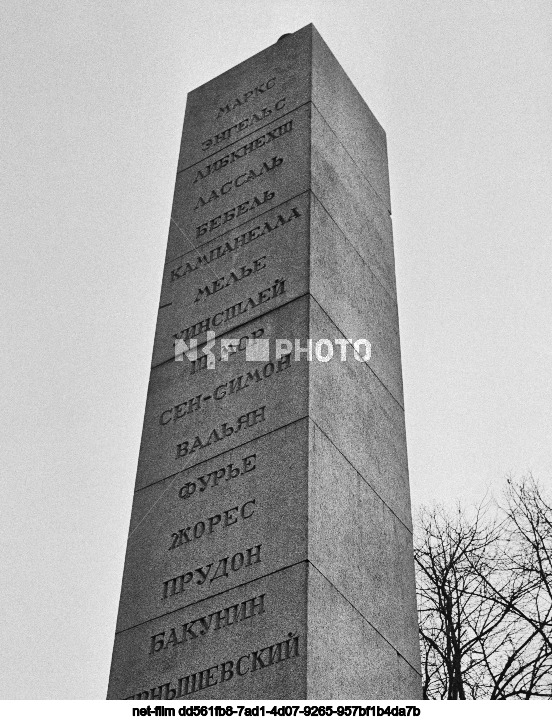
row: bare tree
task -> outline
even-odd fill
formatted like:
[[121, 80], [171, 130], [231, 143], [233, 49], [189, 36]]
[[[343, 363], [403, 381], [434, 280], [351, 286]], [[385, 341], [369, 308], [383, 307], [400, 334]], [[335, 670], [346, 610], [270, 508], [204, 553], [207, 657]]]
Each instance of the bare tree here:
[[424, 698], [467, 699], [548, 698], [552, 697], [552, 656], [551, 633], [552, 625], [552, 510], [533, 479], [526, 479], [518, 483], [508, 482], [505, 503], [492, 513], [489, 505], [476, 508], [471, 514], [459, 507], [453, 514], [440, 507], [431, 510], [423, 509], [419, 517], [415, 550], [417, 573]]

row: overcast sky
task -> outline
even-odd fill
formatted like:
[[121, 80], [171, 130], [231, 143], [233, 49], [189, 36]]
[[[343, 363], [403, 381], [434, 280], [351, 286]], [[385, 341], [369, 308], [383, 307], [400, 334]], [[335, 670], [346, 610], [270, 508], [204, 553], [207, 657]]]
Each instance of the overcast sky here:
[[2, 72], [1, 226], [3, 239], [2, 448], [0, 663], [0, 698], [105, 698], [109, 668], [186, 93], [293, 31], [313, 22], [387, 132], [394, 227], [412, 497], [414, 503], [470, 501], [498, 491], [506, 475], [532, 471], [550, 491], [552, 483], [551, 282], [551, 166], [552, 6], [549, 0], [277, 0], [124, 0], [4, 0], [0, 48]]

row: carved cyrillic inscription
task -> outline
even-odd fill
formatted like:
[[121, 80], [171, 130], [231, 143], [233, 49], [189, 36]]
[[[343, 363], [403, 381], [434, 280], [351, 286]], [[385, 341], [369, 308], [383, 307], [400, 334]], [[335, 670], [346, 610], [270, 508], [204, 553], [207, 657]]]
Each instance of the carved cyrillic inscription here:
[[152, 655], [170, 649], [194, 639], [203, 637], [209, 633], [238, 623], [245, 620], [265, 613], [265, 594], [261, 594], [240, 603], [230, 606], [180, 625], [157, 633], [151, 636], [150, 641], [149, 654]]
[[232, 179], [222, 184], [219, 189], [214, 189], [204, 197], [200, 196], [193, 210], [197, 210], [214, 201], [219, 199], [232, 191], [236, 188], [239, 188], [248, 183], [261, 177], [266, 173], [269, 173], [282, 165], [284, 161], [282, 157], [274, 156], [270, 161], [264, 162], [256, 168], [251, 168]]
[[232, 479], [242, 476], [256, 469], [256, 464], [257, 456], [256, 453], [243, 457], [238, 465], [231, 463], [201, 476], [194, 481], [184, 484], [179, 490], [179, 497], [184, 500], [189, 498], [197, 491], [201, 493], [209, 489], [218, 487], [220, 481], [228, 482]]
[[171, 534], [171, 544], [168, 550], [173, 550], [183, 545], [210, 535], [218, 529], [226, 528], [237, 523], [241, 520], [247, 520], [253, 516], [255, 509], [255, 499], [250, 499], [244, 503], [208, 517], [207, 519], [198, 521], [192, 526], [180, 529], [176, 532]]
[[197, 568], [163, 582], [162, 589], [162, 598], [165, 599], [183, 593], [187, 584], [194, 582], [198, 585], [203, 585], [209, 578], [209, 584], [220, 578], [226, 578], [232, 573], [238, 572], [243, 567], [248, 567], [261, 562], [261, 551], [262, 543], [247, 549], [243, 552], [239, 552], [235, 554], [231, 558], [228, 556], [221, 559], [217, 562], [211, 562], [206, 566]]
[[227, 210], [204, 223], [196, 227], [196, 238], [209, 233], [234, 219], [239, 217], [272, 200], [275, 196], [275, 192], [266, 190], [261, 197], [256, 196], [234, 207]]
[[236, 659], [229, 660], [206, 669], [180, 678], [176, 681], [170, 681], [149, 690], [145, 690], [129, 696], [126, 700], [143, 700], [150, 699], [171, 700], [193, 694], [202, 690], [231, 680], [235, 677], [241, 677], [300, 656], [299, 636], [290, 632], [285, 640], [280, 642], [243, 655]]
[[293, 119], [290, 120], [274, 129], [241, 146], [237, 149], [197, 170], [193, 183], [197, 182], [220, 170], [230, 164], [273, 142], [293, 130]]
[[265, 413], [266, 405], [259, 408], [242, 415], [237, 419], [235, 427], [227, 423], [223, 423], [219, 428], [215, 428], [211, 430], [207, 438], [203, 439], [197, 434], [193, 440], [186, 440], [176, 445], [176, 460], [192, 454], [201, 449], [221, 441], [235, 433], [239, 433], [243, 429], [247, 429], [265, 421]]
[[194, 303], [196, 303], [226, 288], [240, 282], [246, 278], [266, 268], [266, 256], [262, 256], [254, 260], [250, 264], [242, 266], [237, 269], [233, 269], [227, 274], [218, 278], [202, 288], [198, 288]]
[[276, 77], [272, 77], [258, 84], [254, 87], [232, 99], [225, 104], [220, 105], [217, 111], [216, 118], [220, 118], [224, 114], [229, 113], [233, 110], [245, 104], [274, 87], [276, 81]]
[[297, 207], [293, 207], [289, 214], [278, 214], [276, 219], [272, 216], [263, 223], [236, 237], [211, 249], [210, 251], [196, 257], [193, 261], [189, 261], [176, 267], [171, 269], [170, 281], [173, 282], [181, 279], [194, 272], [207, 266], [223, 257], [229, 253], [233, 253], [265, 235], [274, 231], [296, 218], [301, 217], [302, 214]]
[[276, 279], [272, 286], [258, 292], [255, 298], [250, 297], [246, 300], [241, 301], [176, 333], [172, 335], [176, 341], [181, 340], [186, 342], [207, 331], [225, 324], [240, 315], [248, 313], [261, 304], [264, 304], [277, 297], [285, 294], [285, 279]]
[[254, 383], [261, 382], [276, 373], [282, 372], [291, 366], [291, 354], [280, 357], [276, 363], [268, 362], [260, 369], [241, 374], [224, 383], [217, 386], [208, 393], [196, 396], [161, 412], [159, 421], [160, 425], [165, 426], [171, 422], [175, 423], [185, 416], [203, 409], [204, 405], [210, 401], [220, 401], [225, 397], [244, 390]]
[[263, 121], [268, 120], [273, 113], [279, 112], [285, 108], [286, 101], [286, 97], [282, 97], [272, 105], [263, 107], [263, 108], [242, 119], [233, 125], [225, 129], [202, 141], [201, 145], [204, 152], [218, 145], [231, 142], [238, 135], [244, 131]]
[[[233, 343], [216, 357], [216, 362], [222, 361], [222, 359], [227, 360], [232, 354], [245, 351], [249, 340], [263, 337], [264, 333], [264, 328], [260, 328], [255, 330], [250, 333], [239, 338], [237, 343]], [[205, 354], [200, 356], [195, 360], [190, 361], [191, 368], [190, 370], [190, 374], [194, 374], [207, 368], [208, 356]]]

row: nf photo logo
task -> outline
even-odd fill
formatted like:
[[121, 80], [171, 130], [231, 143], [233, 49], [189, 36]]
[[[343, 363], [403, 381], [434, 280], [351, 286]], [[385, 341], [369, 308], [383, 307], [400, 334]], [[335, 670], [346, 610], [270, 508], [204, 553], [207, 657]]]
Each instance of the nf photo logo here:
[[202, 348], [198, 350], [197, 339], [192, 339], [187, 343], [181, 339], [175, 340], [175, 361], [182, 362], [184, 357], [193, 362], [202, 361], [200, 366], [210, 369], [215, 369], [217, 361], [226, 362], [235, 353], [245, 350], [245, 360], [253, 362], [266, 362], [273, 358], [277, 360], [288, 355], [295, 361], [299, 361], [303, 358], [310, 362], [315, 361], [325, 363], [335, 357], [343, 363], [351, 356], [359, 362], [368, 362], [371, 357], [371, 343], [366, 339], [355, 340], [343, 338], [314, 340], [309, 338], [305, 341], [298, 339], [243, 338], [220, 338], [217, 344], [214, 331], [207, 331], [207, 341]]

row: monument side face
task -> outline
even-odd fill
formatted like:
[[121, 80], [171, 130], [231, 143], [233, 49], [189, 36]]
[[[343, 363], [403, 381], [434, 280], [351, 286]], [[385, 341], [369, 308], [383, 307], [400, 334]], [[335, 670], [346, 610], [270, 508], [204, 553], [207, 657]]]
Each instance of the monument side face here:
[[177, 175], [108, 694], [109, 699], [210, 699], [419, 698], [420, 682], [408, 475], [385, 133], [312, 25], [306, 26], [189, 94]]

